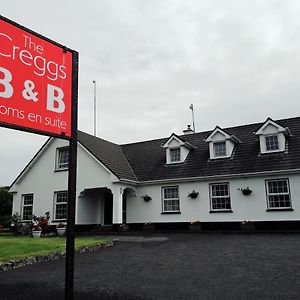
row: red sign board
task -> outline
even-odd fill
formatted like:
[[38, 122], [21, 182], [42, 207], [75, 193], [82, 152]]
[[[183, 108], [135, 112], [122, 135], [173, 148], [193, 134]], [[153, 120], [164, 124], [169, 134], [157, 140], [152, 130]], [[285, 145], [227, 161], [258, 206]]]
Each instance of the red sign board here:
[[5, 20], [0, 19], [0, 123], [22, 128], [31, 130], [49, 135], [57, 135], [71, 137], [72, 84], [72, 51], [32, 32]]

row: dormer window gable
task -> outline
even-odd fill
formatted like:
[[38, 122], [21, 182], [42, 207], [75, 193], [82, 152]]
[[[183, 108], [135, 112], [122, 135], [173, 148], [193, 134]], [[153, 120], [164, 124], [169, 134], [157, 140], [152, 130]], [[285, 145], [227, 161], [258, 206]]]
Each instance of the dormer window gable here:
[[235, 144], [239, 142], [237, 138], [229, 134], [228, 133], [217, 126], [213, 131], [204, 141], [208, 143], [209, 145], [209, 149], [210, 159], [214, 159], [227, 158], [231, 157]]
[[172, 134], [165, 144], [163, 144], [163, 148], [167, 149], [166, 150], [166, 164], [176, 164], [185, 162], [190, 150], [194, 148], [193, 146], [179, 137], [175, 134]]
[[269, 118], [266, 121], [255, 133], [259, 138], [260, 146], [260, 153], [265, 154], [265, 153], [269, 153], [280, 152], [285, 151], [286, 137], [289, 136], [289, 130], [276, 123], [276, 122]]

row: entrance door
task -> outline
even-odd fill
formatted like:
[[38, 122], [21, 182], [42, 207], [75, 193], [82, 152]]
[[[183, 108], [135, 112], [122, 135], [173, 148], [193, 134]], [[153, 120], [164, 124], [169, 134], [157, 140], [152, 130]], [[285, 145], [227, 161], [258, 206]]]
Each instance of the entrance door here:
[[104, 203], [104, 225], [112, 225], [113, 206], [113, 194], [110, 192], [105, 194]]
[[127, 223], [127, 189], [125, 189], [123, 193], [122, 202], [122, 223], [125, 224]]

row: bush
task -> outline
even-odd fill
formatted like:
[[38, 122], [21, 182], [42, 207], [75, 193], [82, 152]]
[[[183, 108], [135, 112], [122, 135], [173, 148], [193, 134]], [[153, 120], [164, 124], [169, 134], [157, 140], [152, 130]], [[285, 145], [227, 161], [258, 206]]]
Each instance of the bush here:
[[4, 226], [5, 227], [10, 227], [10, 218], [12, 211], [12, 195], [8, 192], [9, 188], [9, 187], [5, 186], [7, 187], [0, 187], [0, 225]]

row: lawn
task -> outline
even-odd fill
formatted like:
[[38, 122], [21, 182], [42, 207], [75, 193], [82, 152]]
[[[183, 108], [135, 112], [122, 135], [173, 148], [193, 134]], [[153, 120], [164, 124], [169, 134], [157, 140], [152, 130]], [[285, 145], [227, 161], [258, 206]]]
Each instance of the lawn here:
[[[11, 236], [0, 236], [0, 262], [4, 262], [13, 259], [19, 259], [31, 256], [47, 255], [51, 253], [58, 252], [65, 252], [65, 243], [66, 241], [64, 237], [44, 238], [21, 237]], [[81, 237], [75, 239], [75, 244], [76, 250], [86, 246], [91, 246], [106, 242], [110, 239], [100, 239], [96, 237]]]

